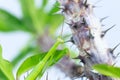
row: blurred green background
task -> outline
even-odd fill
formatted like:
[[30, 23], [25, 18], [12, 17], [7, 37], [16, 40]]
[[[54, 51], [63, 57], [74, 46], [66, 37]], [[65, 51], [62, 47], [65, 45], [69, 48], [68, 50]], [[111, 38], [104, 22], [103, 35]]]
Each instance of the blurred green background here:
[[[44, 46], [50, 45], [46, 43], [45, 42], [43, 43], [44, 40], [41, 39], [48, 38], [47, 42], [51, 44], [51, 47], [54, 41], [52, 40], [56, 38], [56, 31], [60, 25], [63, 21], [64, 20], [62, 16], [58, 14], [54, 14], [60, 9], [57, 7], [58, 5], [57, 3], [51, 6], [49, 6], [49, 10], [47, 10], [48, 0], [46, 0], [40, 1], [41, 5], [40, 6], [36, 6], [34, 0], [19, 0], [20, 8], [21, 6], [22, 16], [20, 17], [18, 17], [11, 13], [3, 9], [0, 9], [0, 32], [7, 34], [11, 34], [12, 33], [14, 34], [18, 32], [23, 32], [27, 34], [29, 34], [30, 38], [22, 50], [17, 54], [16, 52], [16, 58], [14, 54], [14, 58], [12, 60], [13, 65], [16, 66], [20, 59], [21, 59], [29, 54], [35, 54], [36, 51], [48, 51], [50, 47], [47, 49], [46, 47], [46, 50], [42, 50], [42, 48], [44, 49], [42, 45], [47, 44]], [[17, 40], [19, 41], [16, 43], [18, 43], [22, 40]], [[52, 4], [56, 2], [51, 2]], [[48, 40], [51, 39], [51, 42]], [[18, 38], [19, 39], [19, 35]]]
[[[12, 56], [12, 58], [10, 60], [12, 64], [14, 70], [26, 57], [27, 57], [34, 54], [34, 55], [39, 53], [48, 51], [54, 43], [57, 37], [56, 32], [58, 29], [58, 28], [64, 20], [64, 19], [61, 14], [56, 14], [56, 12], [60, 9], [58, 8], [59, 4], [54, 1], [44, 0], [39, 0], [38, 6], [36, 3], [38, 2], [34, 0], [18, 0], [21, 11], [21, 16], [17, 17], [19, 16], [14, 15], [14, 12], [8, 12], [10, 11], [2, 8], [0, 10], [0, 31], [1, 35], [21, 34], [25, 35], [24, 34], [28, 36], [28, 37], [25, 44], [20, 48], [20, 52], [18, 49], [19, 52], [14, 54], [14, 55], [8, 53], [6, 54], [9, 56], [13, 55]], [[21, 42], [21, 40], [18, 35], [17, 37], [16, 37], [18, 41], [15, 42], [16, 44]], [[3, 74], [1, 74], [1, 79], [3, 76]], [[13, 2], [12, 4], [14, 4]], [[10, 38], [12, 38], [11, 36]], [[12, 41], [11, 43], [13, 43]], [[12, 47], [12, 44], [11, 45]], [[4, 52], [4, 49], [3, 50]]]

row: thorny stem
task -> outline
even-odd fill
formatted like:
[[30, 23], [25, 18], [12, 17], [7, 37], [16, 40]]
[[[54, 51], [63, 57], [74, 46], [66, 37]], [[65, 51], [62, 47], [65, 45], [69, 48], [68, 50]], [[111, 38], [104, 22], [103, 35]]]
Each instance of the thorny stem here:
[[100, 22], [101, 22], [94, 14], [93, 9], [94, 5], [90, 4], [87, 0], [58, 0], [59, 3], [62, 10], [63, 14], [65, 18], [65, 20], [71, 29], [72, 31], [72, 40], [71, 40], [78, 48], [80, 53], [78, 58], [82, 61], [84, 65], [84, 69], [83, 73], [85, 77], [86, 77], [90, 80], [112, 80], [112, 78], [111, 78], [91, 72], [92, 68], [91, 67], [95, 64], [106, 64], [113, 65], [114, 63], [114, 59], [116, 59], [112, 56], [114, 56], [110, 49], [105, 42], [103, 38], [106, 32], [111, 29], [113, 27], [109, 28], [105, 33], [103, 30], [102, 32], [101, 26], [102, 26]]

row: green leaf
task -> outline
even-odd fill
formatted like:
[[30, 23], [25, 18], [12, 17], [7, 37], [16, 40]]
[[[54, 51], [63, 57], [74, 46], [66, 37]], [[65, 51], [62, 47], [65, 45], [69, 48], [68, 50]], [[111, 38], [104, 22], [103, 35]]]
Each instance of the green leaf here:
[[[21, 8], [22, 9], [23, 17], [22, 19], [24, 23], [28, 28], [34, 31], [36, 31], [34, 30], [34, 25], [32, 21], [31, 15], [29, 10], [28, 0], [20, 0]], [[30, 0], [31, 1], [31, 0]], [[33, 1], [33, 0], [32, 1]]]
[[2, 49], [0, 45], [0, 69], [3, 73], [1, 73], [1, 74], [5, 73], [3, 74], [10, 80], [14, 80], [14, 77], [12, 71], [12, 66], [10, 62], [2, 58]]
[[47, 5], [48, 1], [49, 0], [42, 0], [42, 8], [43, 8]]
[[55, 14], [55, 12], [59, 11], [59, 8], [57, 6], [60, 4], [56, 3], [54, 5], [49, 12], [46, 12], [44, 8], [40, 8], [38, 11], [39, 11], [39, 16], [38, 14], [39, 20], [39, 22], [42, 28], [41, 27], [41, 31], [45, 31], [43, 30], [47, 28], [46, 27], [49, 29], [50, 33], [54, 34], [55, 31], [63, 21], [64, 20], [63, 16], [59, 14]]
[[38, 15], [40, 26], [39, 30], [40, 28], [41, 30], [39, 31], [44, 31], [44, 28], [45, 30], [47, 25], [48, 27], [47, 20], [49, 18], [48, 13], [43, 10], [44, 9], [39, 9], [38, 11]]
[[41, 28], [40, 30], [41, 26], [39, 22], [38, 11], [35, 5], [35, 4], [34, 0], [20, 0], [23, 14], [23, 18], [26, 24], [29, 26], [30, 25], [28, 24], [33, 25], [29, 27], [31, 27], [38, 33], [42, 32]]
[[51, 18], [48, 19], [49, 25], [50, 23], [50, 28], [49, 28], [51, 33], [52, 33], [53, 35], [56, 30], [60, 25], [60, 23], [61, 25], [64, 20], [63, 16], [59, 14], [55, 14], [48, 16]]
[[[31, 17], [30, 16], [31, 16], [29, 11], [28, 0], [20, 0], [21, 8], [22, 8], [23, 17], [24, 19], [28, 19], [31, 20]], [[30, 0], [31, 1], [31, 0]], [[33, 1], [33, 0], [32, 0]]]
[[59, 6], [61, 5], [57, 2], [52, 6], [54, 7], [50, 10], [49, 14], [52, 15], [59, 11], [60, 10]]
[[[12, 71], [12, 66], [10, 62], [2, 58], [2, 49], [0, 45], [0, 69], [3, 73], [1, 73], [1, 74], [5, 73], [3, 74], [10, 80], [14, 80], [14, 77]], [[4, 78], [5, 78], [5, 77], [4, 76]]]
[[26, 44], [28, 45], [22, 49], [17, 56], [15, 56], [11, 62], [12, 62], [13, 67], [14, 67], [23, 59], [29, 54], [33, 54], [31, 53], [37, 48], [30, 44]]
[[8, 79], [0, 69], [0, 80], [8, 80]]
[[[17, 77], [22, 76], [20, 75], [27, 71], [31, 69], [35, 66], [45, 57], [47, 52], [46, 53], [42, 53], [32, 56], [28, 58], [22, 63], [17, 72], [17, 76], [19, 76]], [[66, 54], [66, 49], [62, 50], [56, 50], [54, 55], [53, 55], [52, 59], [47, 62], [47, 63], [51, 63], [48, 65], [51, 66], [54, 64]]]
[[41, 53], [36, 55], [35, 55], [27, 58], [20, 66], [17, 72], [17, 76], [19, 77], [20, 75], [34, 67], [34, 66], [38, 64], [39, 60], [42, 60], [45, 55], [45, 53]]
[[104, 75], [116, 78], [120, 78], [120, 68], [111, 66], [106, 64], [97, 64], [93, 66], [94, 69], [100, 73]]
[[6, 60], [2, 59], [0, 59], [0, 69], [5, 75], [9, 80], [14, 80], [14, 77], [12, 71], [12, 66], [10, 62]]
[[5, 32], [7, 32], [19, 30], [29, 31], [25, 25], [24, 25], [22, 21], [21, 21], [16, 17], [4, 10], [0, 9], [0, 31]]
[[54, 33], [56, 30], [60, 25], [61, 24], [63, 23], [64, 19], [64, 17], [62, 15], [58, 14], [55, 13], [58, 12], [60, 10], [59, 5], [59, 4], [60, 3], [56, 2], [53, 7], [48, 14], [48, 17], [46, 23], [49, 25], [50, 29], [49, 27], [50, 33], [54, 34]]

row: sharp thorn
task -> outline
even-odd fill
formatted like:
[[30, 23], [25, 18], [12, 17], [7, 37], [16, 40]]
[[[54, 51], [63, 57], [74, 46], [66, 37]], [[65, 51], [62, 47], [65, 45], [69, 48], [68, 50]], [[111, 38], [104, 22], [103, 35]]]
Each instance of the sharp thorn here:
[[70, 26], [71, 26], [75, 23], [72, 21], [70, 22], [64, 22]]
[[100, 37], [104, 37], [105, 34], [114, 27], [117, 25], [113, 25], [113, 26], [102, 32], [102, 36]]
[[101, 26], [105, 26], [103, 23]]
[[103, 0], [99, 0], [94, 3], [95, 4], [97, 4]]
[[85, 18], [83, 18], [83, 23], [86, 23]]
[[115, 58], [116, 58], [120, 55], [120, 51], [116, 56]]
[[48, 80], [48, 71], [46, 75], [46, 80]]
[[65, 41], [64, 43], [71, 42], [71, 40], [67, 40], [69, 41]]
[[108, 16], [101, 18], [100, 21], [101, 22], [109, 17], [110, 16]]
[[72, 36], [71, 39], [70, 39], [73, 44], [75, 44], [75, 42]]
[[87, 6], [87, 0], [85, 0], [84, 5], [86, 8]]
[[95, 8], [101, 8], [103, 6], [97, 6], [93, 5], [92, 7]]
[[85, 50], [84, 50], [87, 55], [90, 56], [92, 56]]
[[87, 0], [85, 0], [84, 4], [86, 7], [87, 3]]
[[94, 37], [89, 30], [89, 37], [90, 39], [94, 39]]
[[86, 22], [85, 17], [84, 19], [83, 17], [82, 24], [84, 24], [85, 26]]
[[72, 42], [74, 45], [75, 43], [73, 39], [73, 37], [71, 37], [71, 39], [67, 41], [63, 42], [65, 43], [68, 42]]
[[55, 6], [60, 9], [65, 9], [64, 6]]
[[116, 45], [111, 51], [113, 53], [116, 48], [120, 45], [120, 43]]
[[71, 59], [80, 59], [81, 61], [79, 62], [83, 62], [81, 63], [85, 64], [84, 57], [80, 55], [74, 58]]
[[116, 64], [116, 62], [115, 62], [112, 64], [113, 68]]
[[67, 24], [71, 26], [73, 24], [71, 24], [67, 22], [64, 22]]
[[98, 6], [93, 6], [91, 7], [96, 8]]

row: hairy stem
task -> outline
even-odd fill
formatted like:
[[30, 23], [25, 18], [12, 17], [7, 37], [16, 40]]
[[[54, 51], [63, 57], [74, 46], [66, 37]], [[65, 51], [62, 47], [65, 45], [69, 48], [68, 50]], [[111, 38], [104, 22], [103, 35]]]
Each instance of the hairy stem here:
[[114, 63], [114, 56], [112, 52], [111, 54], [111, 49], [109, 48], [105, 42], [103, 37], [103, 33], [100, 21], [94, 14], [94, 5], [90, 4], [87, 0], [58, 0], [59, 4], [60, 2], [60, 7], [65, 18], [65, 20], [71, 29], [72, 31], [72, 36], [71, 40], [78, 48], [80, 53], [78, 57], [76, 57], [76, 59], [80, 59], [81, 61], [84, 65], [84, 69], [83, 73], [85, 77], [86, 77], [90, 80], [110, 80], [112, 79], [103, 75], [95, 74], [97, 73], [92, 72], [92, 66], [95, 64], [106, 64], [113, 65]]

